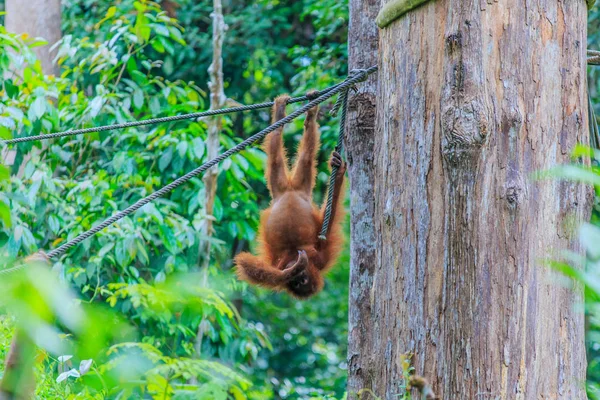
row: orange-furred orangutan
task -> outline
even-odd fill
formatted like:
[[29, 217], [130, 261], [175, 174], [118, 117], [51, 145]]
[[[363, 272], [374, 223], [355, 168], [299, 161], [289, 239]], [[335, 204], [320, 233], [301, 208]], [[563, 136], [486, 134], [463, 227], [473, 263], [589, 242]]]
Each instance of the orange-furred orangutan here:
[[[320, 211], [312, 201], [312, 192], [316, 177], [316, 156], [320, 145], [317, 118], [318, 108], [314, 107], [307, 112], [303, 135], [294, 167], [290, 174], [282, 139], [283, 127], [271, 133], [266, 137], [264, 147], [268, 157], [266, 172], [266, 181], [272, 197], [271, 206], [262, 212], [258, 234], [259, 240], [258, 257], [248, 253], [240, 253], [235, 259], [239, 278], [258, 285], [278, 290], [286, 290], [297, 298], [305, 299], [319, 292], [324, 287], [323, 274], [335, 262], [340, 250], [343, 238], [340, 224], [343, 214], [343, 208], [340, 204], [345, 170], [346, 166], [337, 152], [333, 153], [330, 164], [339, 167], [335, 181], [331, 219], [325, 241], [318, 238], [323, 223], [325, 212], [325, 204]], [[285, 109], [289, 96], [280, 96], [275, 101], [273, 108], [273, 123], [285, 117]]]

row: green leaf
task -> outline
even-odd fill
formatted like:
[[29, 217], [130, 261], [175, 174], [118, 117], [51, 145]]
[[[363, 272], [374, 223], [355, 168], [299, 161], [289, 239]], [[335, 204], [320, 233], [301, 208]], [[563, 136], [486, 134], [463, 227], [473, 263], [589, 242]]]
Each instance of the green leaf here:
[[144, 265], [149, 265], [150, 261], [148, 253], [145, 247], [143, 242], [139, 240], [136, 240], [137, 250], [138, 248], [137, 255], [138, 261], [142, 263]]
[[0, 125], [0, 139], [9, 139], [12, 137], [11, 132], [7, 127], [3, 126]]
[[162, 24], [153, 24], [153, 27], [157, 34], [162, 36], [169, 37], [170, 35], [169, 29], [164, 25]]
[[4, 83], [4, 88], [5, 86], [6, 93], [9, 97], [13, 99], [17, 97], [19, 93], [19, 87], [13, 84], [13, 82], [11, 79], [7, 79]]
[[37, 97], [31, 105], [29, 114], [31, 118], [38, 119], [42, 117], [46, 111], [47, 102], [45, 98], [46, 97]]
[[172, 160], [173, 156], [173, 149], [171, 148], [167, 148], [163, 153], [160, 158], [159, 161], [159, 169], [161, 172], [165, 170], [170, 164]]
[[10, 227], [11, 225], [11, 219], [10, 210], [9, 206], [5, 203], [1, 201], [0, 202], [0, 220], [4, 223], [6, 227]]
[[160, 237], [164, 245], [171, 254], [175, 254], [178, 252], [177, 243], [172, 230], [166, 225], [161, 225], [159, 228]]
[[193, 151], [198, 161], [202, 160], [202, 158], [205, 152], [205, 144], [204, 142], [201, 138], [198, 137], [194, 138], [192, 142], [193, 146]]
[[129, 263], [129, 259], [128, 254], [123, 241], [119, 241], [116, 245], [115, 254], [117, 263], [121, 266], [124, 267]]
[[111, 6], [107, 11], [105, 18], [111, 18], [115, 16], [117, 9], [117, 7], [115, 6]]
[[177, 145], [177, 149], [178, 153], [181, 158], [184, 158], [187, 152], [188, 147], [188, 143], [186, 141], [182, 141]]
[[106, 244], [99, 250], [98, 255], [101, 259], [102, 258], [115, 247], [115, 243], [114, 242], [111, 242]]
[[536, 175], [536, 178], [551, 178], [551, 177], [564, 179], [589, 184], [596, 186], [600, 186], [600, 175], [596, 173], [589, 168], [575, 165], [563, 165], [540, 173]]
[[137, 110], [141, 110], [144, 104], [144, 94], [141, 89], [137, 89], [134, 91], [133, 98], [133, 103], [136, 109]]
[[161, 41], [159, 40], [152, 40], [151, 44], [154, 50], [155, 50], [159, 53], [165, 53], [165, 48]]
[[48, 219], [48, 225], [52, 233], [57, 234], [60, 230], [60, 223], [58, 218], [54, 215], [50, 215]]
[[4, 167], [5, 166], [0, 165], [0, 181], [7, 180], [10, 178], [10, 174], [8, 168]]

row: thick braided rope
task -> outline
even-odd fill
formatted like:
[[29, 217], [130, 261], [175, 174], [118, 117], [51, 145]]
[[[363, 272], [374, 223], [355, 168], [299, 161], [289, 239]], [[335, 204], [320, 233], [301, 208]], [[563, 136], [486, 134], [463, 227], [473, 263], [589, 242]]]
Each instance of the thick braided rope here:
[[29, 265], [28, 262], [47, 263], [47, 259], [46, 255], [42, 252], [38, 252], [31, 256], [27, 257], [26, 262], [20, 261], [18, 264], [11, 268], [0, 270], [0, 276], [14, 272], [24, 268], [25, 266]]
[[[338, 169], [339, 169], [337, 165], [332, 167], [327, 196], [327, 200], [324, 219], [319, 237], [320, 240], [325, 240], [328, 232], [332, 211], [334, 192]], [[341, 91], [339, 101], [341, 110], [339, 126], [338, 142], [335, 151], [341, 154], [343, 147], [343, 141], [345, 129], [347, 112], [347, 108], [348, 90], [346, 90], [342, 92]]]
[[248, 138], [242, 142], [187, 174], [178, 178], [174, 181], [148, 196], [137, 201], [137, 202], [107, 219], [95, 227], [81, 234], [72, 240], [53, 250], [47, 254], [49, 258], [59, 257], [69, 249], [75, 246], [109, 226], [136, 211], [145, 205], [166, 194], [178, 187], [229, 157], [239, 152], [263, 138], [269, 133], [277, 130], [317, 105], [329, 99], [339, 92], [345, 93], [353, 85], [363, 79], [370, 74], [377, 70], [376, 65], [365, 70], [362, 70], [344, 81], [292, 113], [286, 117]]
[[0, 275], [10, 274], [24, 268], [27, 264], [23, 263], [20, 263], [14, 267], [2, 270], [0, 270]]
[[[0, 140], [0, 143], [5, 145], [26, 142], [44, 140], [69, 136], [73, 136], [90, 133], [101, 132], [140, 126], [156, 124], [204, 117], [218, 115], [261, 109], [273, 107], [274, 102], [264, 102], [255, 104], [201, 112], [185, 114], [174, 116], [162, 117], [145, 120], [128, 122], [124, 123], [73, 130], [61, 132], [24, 137], [5, 140]], [[305, 96], [288, 99], [288, 104], [309, 100], [315, 96]], [[316, 95], [323, 95], [337, 88], [338, 84], [317, 93]]]
[[596, 66], [600, 65], [600, 51], [590, 50], [588, 48], [587, 53], [587, 61], [588, 65], [592, 65]]

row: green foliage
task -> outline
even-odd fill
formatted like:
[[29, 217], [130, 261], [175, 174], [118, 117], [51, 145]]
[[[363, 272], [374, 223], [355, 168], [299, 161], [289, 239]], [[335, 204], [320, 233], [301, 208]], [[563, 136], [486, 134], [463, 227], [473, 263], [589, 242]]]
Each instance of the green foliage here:
[[590, 223], [586, 223], [579, 228], [579, 239], [584, 251], [584, 256], [577, 253], [565, 252], [562, 260], [548, 262], [551, 267], [584, 286], [585, 290], [585, 308], [588, 331], [586, 336], [586, 343], [588, 350], [588, 378], [587, 382], [588, 396], [592, 399], [600, 399], [599, 381], [600, 373], [600, 283], [600, 249], [598, 245], [600, 241], [600, 221], [597, 217], [600, 210], [598, 206], [598, 196], [600, 196], [600, 169], [597, 163], [600, 159], [600, 150], [590, 148], [579, 145], [575, 150], [573, 156], [575, 160], [585, 157], [590, 157], [593, 161], [591, 167], [586, 167], [580, 164], [576, 164], [557, 167], [543, 175], [579, 182], [593, 186], [596, 191], [595, 215]]
[[[200, 178], [147, 206], [76, 247], [52, 267], [63, 283], [45, 294], [63, 297], [63, 304], [80, 309], [78, 320], [87, 330], [61, 320], [59, 309], [43, 305], [44, 316], [35, 323], [0, 317], [0, 357], [5, 354], [15, 323], [34, 335], [37, 328], [49, 330], [60, 345], [41, 343], [38, 383], [39, 398], [167, 398], [180, 399], [342, 397], [345, 388], [348, 260], [346, 255], [328, 279], [326, 291], [308, 303], [242, 285], [230, 273], [232, 255], [254, 242], [259, 212], [270, 200], [263, 181], [264, 153], [254, 147], [224, 162], [219, 168], [217, 197], [214, 213], [215, 223], [208, 288], [195, 272], [204, 255], [198, 253], [203, 225], [208, 218], [203, 208], [204, 186]], [[26, 36], [17, 37], [0, 28], [0, 74], [6, 77], [0, 89], [0, 138], [17, 137], [198, 111], [206, 108], [206, 70], [210, 62], [210, 2], [180, 1], [176, 20], [163, 11], [160, 4], [148, 1], [99, 2], [88, 0], [63, 1], [63, 40], [56, 46], [61, 76], [45, 76], [31, 49], [44, 43]], [[202, 119], [18, 145], [13, 164], [0, 168], [0, 252], [9, 267], [14, 259], [41, 249], [53, 248], [206, 161], [206, 124]], [[304, 0], [300, 2], [247, 2], [225, 5], [227, 31], [224, 49], [226, 95], [244, 104], [263, 101], [290, 90], [297, 94], [331, 85], [346, 74], [347, 2]], [[227, 116], [220, 139], [222, 148], [229, 148], [268, 124], [268, 112]], [[36, 281], [42, 276], [26, 275], [11, 281], [14, 302], [4, 308], [21, 316], [22, 293], [41, 290]], [[336, 139], [337, 127], [323, 118], [320, 166], [323, 171]], [[291, 124], [286, 140], [291, 148], [298, 141], [303, 120]], [[321, 171], [317, 184], [317, 201], [321, 199], [329, 175]], [[29, 307], [46, 304], [45, 297], [35, 298]]]
[[[210, 398], [208, 392], [236, 393], [243, 398], [247, 398], [242, 394], [252, 385], [247, 379], [223, 364], [213, 360], [166, 355], [159, 349], [160, 345], [146, 336], [139, 342], [127, 342], [140, 336], [140, 332], [134, 332], [115, 311], [93, 304], [79, 303], [66, 287], [56, 278], [54, 273], [45, 267], [32, 265], [7, 279], [0, 281], [0, 289], [6, 295], [0, 304], [19, 316], [18, 325], [34, 338], [43, 350], [40, 358], [47, 364], [45, 370], [56, 371], [58, 375], [49, 386], [39, 385], [40, 396], [44, 398], [52, 393], [64, 399], [107, 397], [137, 398], [148, 395], [155, 399], [176, 398], [192, 393], [195, 398]], [[156, 289], [132, 289], [150, 301], [139, 302], [150, 319], [172, 312], [184, 313], [205, 310], [206, 315], [212, 307], [218, 310], [215, 314], [224, 319], [236, 317], [228, 304], [222, 301], [218, 294], [206, 288], [198, 289], [182, 280], [176, 280]], [[116, 290], [115, 296], [126, 297], [125, 288]], [[69, 335], [62, 334], [56, 329], [57, 324], [68, 331]], [[73, 368], [73, 360], [79, 360], [79, 368]], [[106, 350], [106, 344], [118, 342]], [[193, 379], [197, 382], [193, 384], [186, 383]], [[0, 337], [7, 337], [4, 332]], [[222, 325], [228, 327], [231, 323]]]

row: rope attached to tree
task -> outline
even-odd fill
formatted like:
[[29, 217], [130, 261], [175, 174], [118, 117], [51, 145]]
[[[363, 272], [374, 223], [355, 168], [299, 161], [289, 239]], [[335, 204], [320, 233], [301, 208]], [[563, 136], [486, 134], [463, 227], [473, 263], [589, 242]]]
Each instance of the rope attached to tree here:
[[587, 52], [587, 64], [596, 66], [600, 65], [600, 51], [592, 50], [588, 49]]
[[[331, 112], [333, 116], [341, 109], [339, 130], [338, 135], [338, 140], [335, 151], [341, 154], [343, 150], [343, 145], [345, 129], [346, 125], [347, 113], [348, 94], [350, 90], [356, 90], [355, 86], [350, 86], [340, 94]], [[319, 235], [319, 239], [325, 241], [329, 227], [332, 212], [334, 189], [337, 177], [337, 173], [340, 167], [334, 166], [332, 168], [327, 196], [327, 200], [324, 219], [321, 230]], [[369, 74], [364, 74], [364, 69], [356, 69], [349, 72], [349, 76], [363, 75], [360, 81], [366, 80]]]
[[[110, 217], [91, 229], [79, 235], [70, 241], [51, 251], [47, 254], [48, 258], [53, 258], [61, 256], [68, 250], [101, 231], [105, 228], [138, 210], [145, 205], [158, 198], [163, 196], [231, 156], [241, 151], [262, 139], [268, 134], [280, 128], [319, 104], [339, 93], [347, 97], [347, 92], [355, 84], [363, 80], [369, 75], [377, 70], [376, 65], [367, 69], [359, 70], [351, 75], [340, 84], [333, 86], [322, 92], [320, 92], [318, 97], [313, 99], [308, 103], [292, 113], [259, 132], [246, 139], [242, 142], [192, 171], [182, 176], [148, 196], [139, 200], [132, 205]], [[0, 271], [0, 274], [5, 274], [23, 268], [23, 264], [12, 268]], [[344, 120], [345, 118], [345, 106], [342, 110]], [[342, 132], [344, 128], [340, 128]]]
[[[336, 183], [337, 174], [339, 167], [333, 165], [330, 177], [325, 214], [320, 234], [319, 239], [325, 241], [327, 235], [332, 212], [333, 200], [335, 183]], [[335, 151], [341, 154], [343, 150], [343, 141], [346, 121], [347, 109], [348, 90], [341, 92], [333, 111], [341, 107], [341, 112], [339, 126], [338, 140]]]

